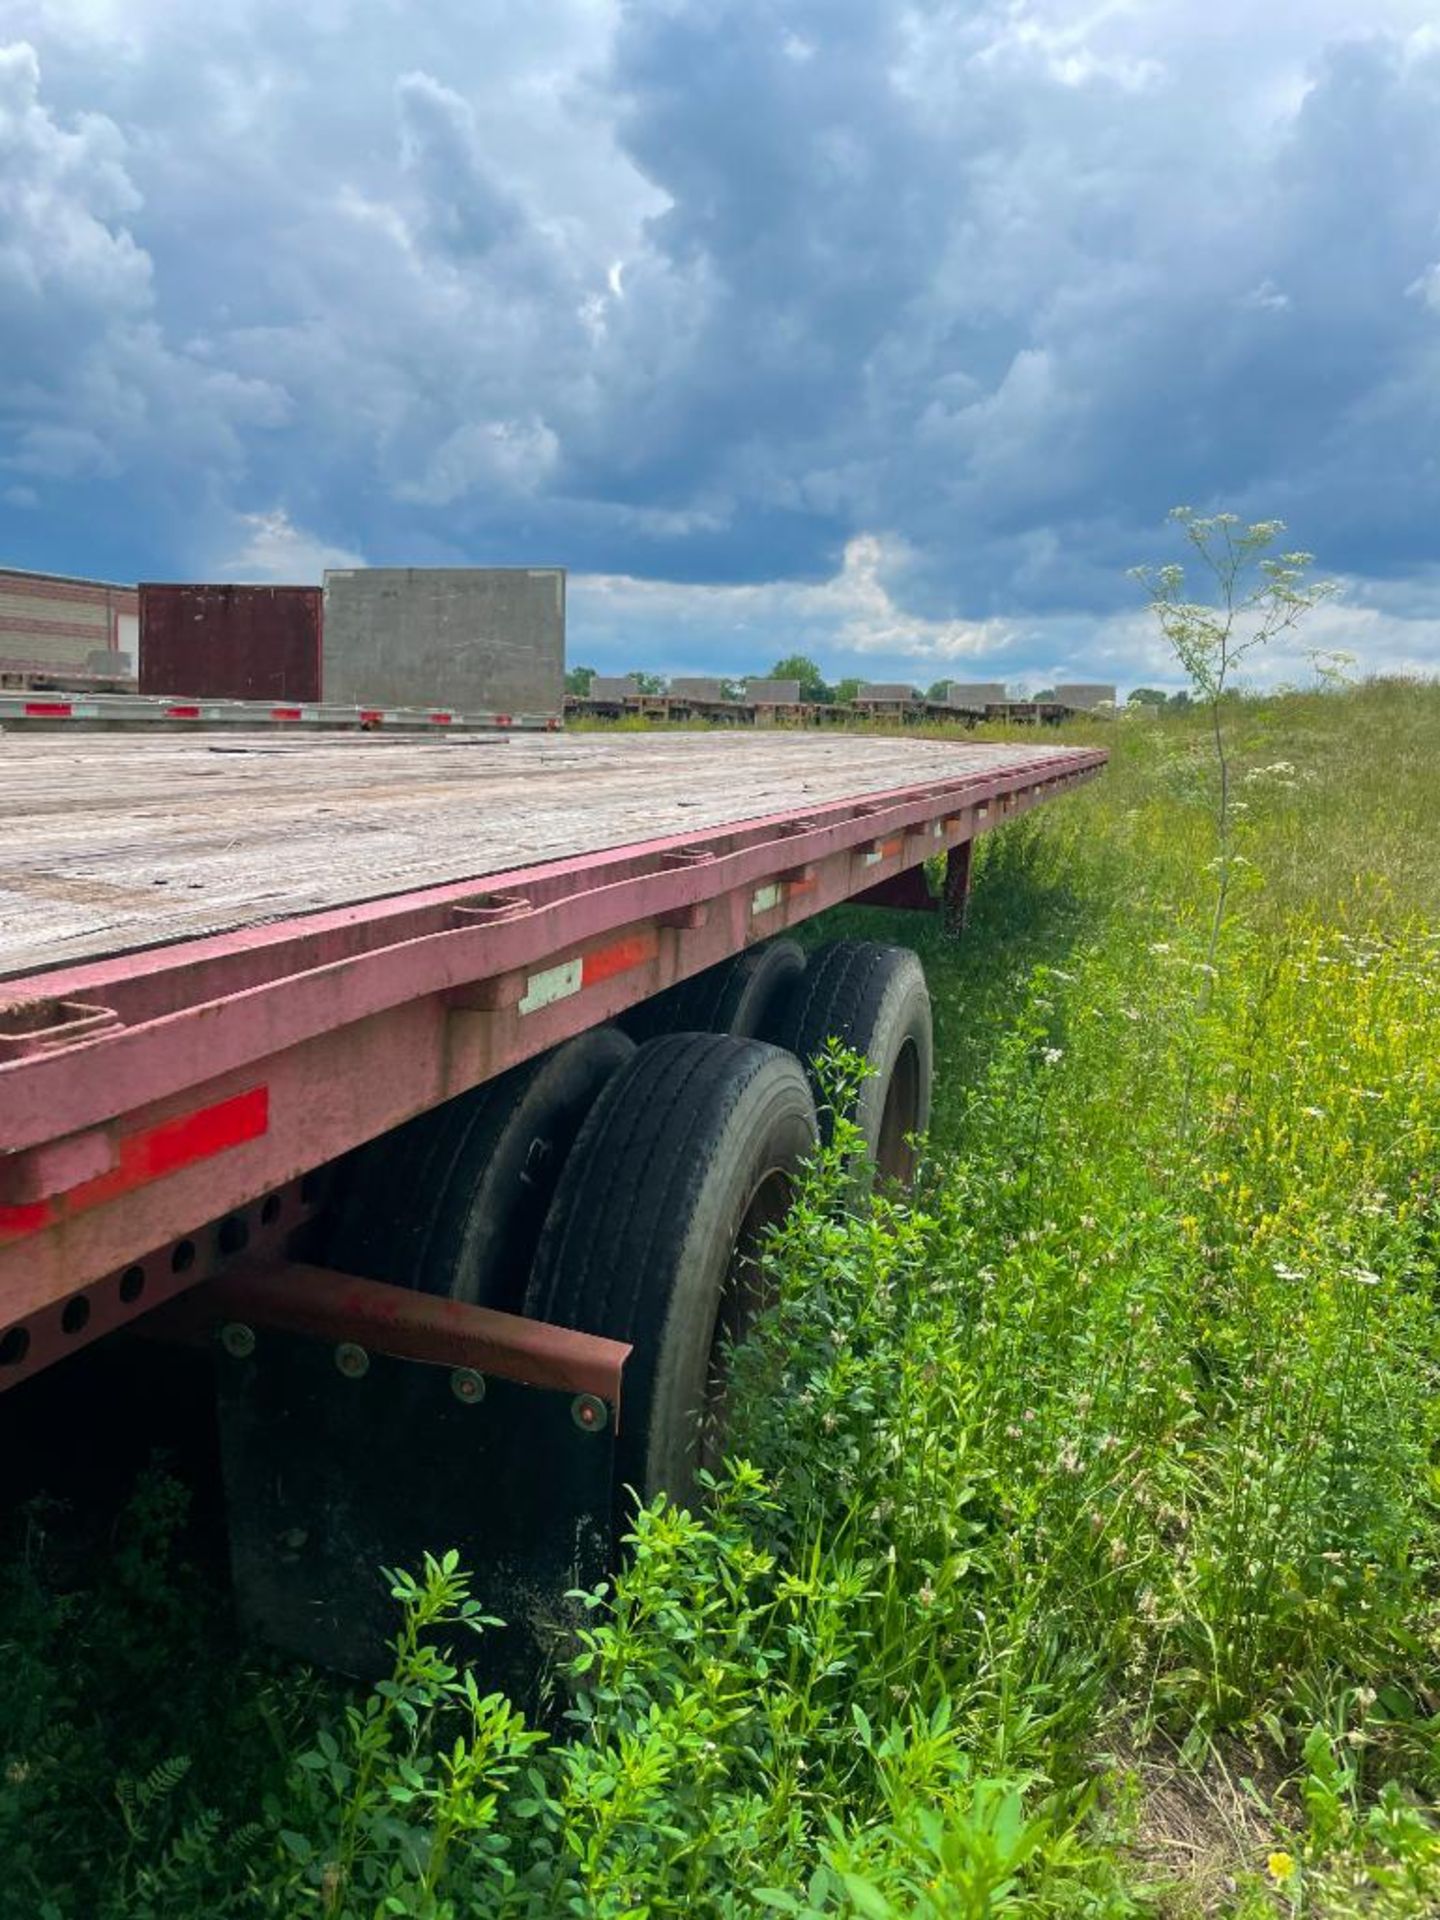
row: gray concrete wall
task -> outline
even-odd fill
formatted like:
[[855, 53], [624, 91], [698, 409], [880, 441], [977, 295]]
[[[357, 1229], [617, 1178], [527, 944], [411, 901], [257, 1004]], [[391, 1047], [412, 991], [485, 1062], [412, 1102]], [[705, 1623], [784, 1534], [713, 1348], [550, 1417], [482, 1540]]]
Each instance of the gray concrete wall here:
[[720, 703], [725, 699], [724, 686], [721, 679], [713, 677], [680, 676], [670, 680], [668, 690], [671, 698], [704, 703]]
[[800, 702], [800, 681], [788, 679], [752, 679], [747, 683], [745, 699], [751, 705], [794, 705]]
[[904, 683], [867, 683], [862, 685], [856, 695], [856, 701], [860, 703], [889, 704], [911, 703], [915, 698], [914, 688]]
[[1090, 709], [1107, 703], [1113, 706], [1116, 702], [1117, 687], [1113, 684], [1095, 683], [1056, 684], [1054, 695], [1057, 702], [1078, 709]]
[[972, 709], [982, 709], [991, 704], [1005, 704], [1007, 697], [1004, 683], [952, 683], [947, 691], [947, 703], [953, 707]]
[[134, 671], [134, 659], [132, 654], [102, 649], [92, 651], [86, 656], [85, 673], [99, 677], [123, 678], [132, 676]]
[[628, 699], [637, 697], [639, 692], [638, 682], [631, 676], [603, 676], [598, 674], [592, 677], [587, 698], [596, 702], [609, 702], [619, 704]]
[[435, 569], [337, 569], [326, 572], [323, 644], [323, 697], [327, 702], [373, 706], [440, 707], [462, 713], [559, 714], [563, 708], [565, 575], [562, 569]]

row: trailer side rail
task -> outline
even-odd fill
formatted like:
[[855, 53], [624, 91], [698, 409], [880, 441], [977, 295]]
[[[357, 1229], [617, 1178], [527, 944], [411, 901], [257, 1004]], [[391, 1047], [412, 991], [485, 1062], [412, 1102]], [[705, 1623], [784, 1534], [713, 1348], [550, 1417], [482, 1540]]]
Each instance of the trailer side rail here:
[[29, 732], [66, 726], [87, 730], [195, 731], [210, 730], [315, 732], [320, 731], [557, 731], [562, 717], [556, 712], [457, 711], [440, 705], [429, 707], [359, 706], [333, 703], [236, 700], [126, 693], [80, 693], [0, 690], [0, 724]]

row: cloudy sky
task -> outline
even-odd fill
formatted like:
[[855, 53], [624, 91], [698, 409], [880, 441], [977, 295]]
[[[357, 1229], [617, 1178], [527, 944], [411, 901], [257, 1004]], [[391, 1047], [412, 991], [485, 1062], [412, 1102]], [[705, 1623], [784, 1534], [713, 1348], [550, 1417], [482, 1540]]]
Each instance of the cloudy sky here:
[[1440, 670], [1440, 33], [1434, 0], [1307, 0], [1285, 9], [1229, 0], [266, 0], [0, 0], [0, 563], [111, 577], [314, 579], [326, 564], [563, 564], [572, 570], [570, 655], [608, 669], [761, 670], [794, 646], [865, 677], [1170, 680], [1124, 570], [1172, 552], [1164, 514], [1177, 502], [1282, 519], [1345, 589], [1302, 644], [1348, 647], [1368, 669]]

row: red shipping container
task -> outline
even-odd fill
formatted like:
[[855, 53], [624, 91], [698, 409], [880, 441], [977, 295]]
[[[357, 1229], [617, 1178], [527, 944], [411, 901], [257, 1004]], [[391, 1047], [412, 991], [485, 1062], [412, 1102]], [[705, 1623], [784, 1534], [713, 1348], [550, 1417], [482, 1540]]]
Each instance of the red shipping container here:
[[313, 703], [321, 699], [323, 594], [319, 587], [141, 583], [139, 590], [139, 691], [144, 694]]

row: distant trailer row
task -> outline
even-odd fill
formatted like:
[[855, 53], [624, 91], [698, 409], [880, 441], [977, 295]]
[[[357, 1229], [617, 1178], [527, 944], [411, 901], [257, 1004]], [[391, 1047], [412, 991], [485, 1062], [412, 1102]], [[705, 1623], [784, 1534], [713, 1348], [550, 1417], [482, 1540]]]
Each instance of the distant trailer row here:
[[565, 573], [557, 568], [354, 569], [329, 570], [323, 587], [142, 583], [138, 588], [0, 568], [0, 719], [42, 719], [40, 708], [53, 702], [56, 717], [114, 725], [199, 715], [232, 722], [237, 713], [320, 724], [410, 725], [412, 714], [464, 717], [467, 724], [559, 725], [562, 715], [565, 636]]
[[466, 712], [445, 708], [370, 707], [337, 704], [195, 699], [145, 695], [0, 689], [0, 727], [25, 731], [218, 732], [231, 734], [344, 732], [445, 734], [465, 738], [481, 733], [503, 736], [510, 732], [557, 731], [562, 723], [557, 713], [510, 713], [487, 710]]
[[741, 698], [727, 697], [719, 679], [677, 678], [661, 693], [643, 691], [634, 677], [595, 676], [585, 696], [566, 696], [566, 717], [610, 720], [641, 719], [661, 724], [700, 720], [729, 725], [832, 726], [862, 721], [887, 721], [914, 724], [952, 721], [969, 727], [986, 721], [1023, 725], [1056, 725], [1082, 715], [1114, 711], [1116, 687], [1094, 683], [1059, 685], [1050, 699], [1012, 700], [998, 682], [950, 686], [945, 700], [927, 700], [900, 683], [863, 684], [850, 702], [820, 702], [804, 699], [799, 681], [751, 681]]
[[611, 719], [639, 718], [665, 723], [699, 720], [736, 725], [812, 725], [815, 706], [803, 700], [799, 680], [751, 681], [744, 699], [728, 697], [722, 679], [677, 676], [662, 693], [645, 692], [633, 676], [594, 676], [584, 697], [566, 696], [566, 716]]
[[[867, 682], [846, 702], [815, 702], [795, 679], [751, 679], [737, 698], [732, 684], [716, 676], [676, 676], [663, 691], [646, 692], [636, 676], [594, 676], [584, 697], [564, 695], [565, 573], [559, 568], [330, 569], [322, 587], [141, 583], [139, 589], [0, 568], [0, 721], [82, 720], [91, 725], [159, 724], [200, 715], [329, 725], [430, 725], [436, 715], [478, 726], [555, 726], [565, 717], [742, 726], [811, 727], [863, 722], [997, 721], [1038, 726], [1115, 707], [1114, 685], [1066, 683], [1039, 700], [1011, 700], [1000, 683], [950, 683], [942, 700], [925, 699], [906, 683]], [[97, 710], [107, 696], [131, 696]]]

